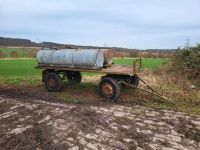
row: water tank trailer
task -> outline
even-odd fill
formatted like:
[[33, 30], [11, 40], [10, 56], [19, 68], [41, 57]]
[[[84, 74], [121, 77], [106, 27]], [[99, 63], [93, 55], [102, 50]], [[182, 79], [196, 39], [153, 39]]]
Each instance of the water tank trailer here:
[[[82, 78], [81, 72], [95, 72], [103, 74], [99, 83], [99, 92], [101, 96], [112, 101], [116, 101], [120, 96], [120, 83], [131, 87], [141, 89], [137, 86], [139, 85], [139, 80], [146, 84], [140, 77], [139, 79], [138, 73], [141, 68], [141, 59], [135, 59], [132, 66], [126, 65], [121, 65], [113, 64], [113, 53], [111, 49], [59, 49], [61, 50], [53, 49], [42, 49], [38, 51], [36, 58], [38, 63], [39, 64], [35, 67], [42, 70], [42, 80], [45, 84], [46, 89], [51, 92], [61, 91], [63, 88], [63, 80], [68, 80], [72, 84], [78, 84], [81, 82]], [[157, 93], [153, 94], [162, 97]], [[142, 89], [141, 90], [145, 91], [146, 90]], [[146, 91], [150, 93], [154, 93]], [[149, 85], [146, 86], [150, 87]]]

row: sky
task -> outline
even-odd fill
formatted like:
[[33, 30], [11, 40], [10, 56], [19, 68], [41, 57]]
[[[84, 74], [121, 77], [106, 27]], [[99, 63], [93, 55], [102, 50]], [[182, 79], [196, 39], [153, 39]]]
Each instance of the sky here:
[[200, 0], [0, 0], [0, 36], [7, 37], [22, 38], [29, 39], [36, 42], [41, 42], [46, 41], [63, 43], [68, 44], [88, 45], [99, 46], [114, 46], [130, 48], [146, 49], [159, 48], [163, 49], [172, 48], [176, 48], [179, 46], [184, 46], [187, 38], [190, 39], [190, 45], [193, 46], [200, 42]]

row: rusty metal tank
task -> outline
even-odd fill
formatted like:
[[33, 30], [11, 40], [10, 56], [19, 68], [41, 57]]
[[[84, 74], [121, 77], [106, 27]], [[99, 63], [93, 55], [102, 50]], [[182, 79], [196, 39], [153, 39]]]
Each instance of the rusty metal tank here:
[[103, 51], [104, 59], [104, 66], [111, 66], [113, 62], [113, 53], [112, 49], [100, 49]]
[[40, 64], [47, 65], [59, 65], [65, 67], [80, 68], [95, 69], [102, 68], [104, 63], [104, 55], [102, 50], [98, 50], [94, 49], [95, 50], [91, 50], [83, 49], [85, 50], [79, 49], [63, 49], [59, 50], [51, 49], [46, 49], [38, 51], [36, 58], [38, 63]]

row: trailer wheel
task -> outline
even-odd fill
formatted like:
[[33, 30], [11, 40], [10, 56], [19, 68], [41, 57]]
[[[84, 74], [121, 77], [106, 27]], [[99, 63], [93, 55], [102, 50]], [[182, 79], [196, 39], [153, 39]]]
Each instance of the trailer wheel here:
[[103, 77], [99, 84], [99, 89], [100, 95], [104, 97], [113, 101], [116, 101], [120, 96], [120, 87], [116, 80], [113, 80], [115, 79], [105, 77], [104, 79]]
[[131, 84], [135, 86], [138, 86], [139, 84], [139, 79], [137, 75], [133, 75], [135, 76], [131, 76]]
[[51, 73], [46, 73], [45, 76], [44, 80], [45, 84], [47, 90], [51, 92], [61, 91], [63, 88], [63, 83], [61, 77], [59, 76], [60, 75], [54, 72], [49, 72]]
[[70, 84], [79, 84], [81, 82], [82, 78], [81, 73], [79, 72], [67, 72], [67, 78]]

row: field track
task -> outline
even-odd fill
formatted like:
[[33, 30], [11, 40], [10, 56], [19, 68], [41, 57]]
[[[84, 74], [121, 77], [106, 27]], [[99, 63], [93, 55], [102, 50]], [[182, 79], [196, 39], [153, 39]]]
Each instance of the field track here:
[[90, 105], [65, 104], [56, 102], [49, 102], [48, 100], [44, 100], [28, 98], [23, 99], [21, 96], [20, 98], [9, 96], [5, 96], [1, 94], [0, 97], [0, 141], [1, 149], [73, 149], [73, 150], [86, 148], [91, 149], [142, 149], [200, 149], [200, 118], [190, 116], [184, 113], [164, 110], [157, 110], [136, 106], [131, 107], [112, 104], [96, 106]]

